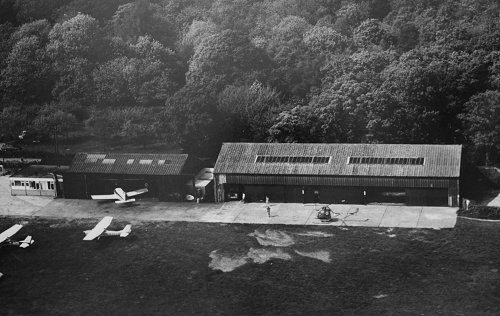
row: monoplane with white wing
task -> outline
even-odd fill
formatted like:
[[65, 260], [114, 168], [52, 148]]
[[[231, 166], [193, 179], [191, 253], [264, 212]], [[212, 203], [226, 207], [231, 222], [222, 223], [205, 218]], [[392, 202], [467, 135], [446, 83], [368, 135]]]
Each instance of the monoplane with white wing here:
[[116, 200], [115, 203], [119, 204], [130, 203], [136, 201], [134, 198], [129, 198], [131, 197], [148, 192], [148, 188], [144, 188], [139, 190], [127, 192], [120, 188], [116, 188], [115, 190], [114, 188], [113, 194], [107, 195], [91, 195], [91, 198], [95, 200]]
[[109, 216], [105, 216], [92, 230], [85, 230], [84, 232], [86, 236], [82, 240], [95, 240], [93, 239], [98, 238], [105, 236], [112, 236], [127, 237], [131, 232], [131, 225], [127, 224], [122, 230], [117, 231], [107, 230], [107, 227], [111, 224], [113, 217]]
[[32, 237], [33, 236], [27, 236], [24, 240], [16, 241], [15, 241], [10, 238], [17, 233], [17, 232], [24, 226], [20, 224], [16, 224], [11, 227], [0, 234], [0, 245], [5, 245], [18, 246], [22, 248], [26, 248], [35, 242], [34, 241]]

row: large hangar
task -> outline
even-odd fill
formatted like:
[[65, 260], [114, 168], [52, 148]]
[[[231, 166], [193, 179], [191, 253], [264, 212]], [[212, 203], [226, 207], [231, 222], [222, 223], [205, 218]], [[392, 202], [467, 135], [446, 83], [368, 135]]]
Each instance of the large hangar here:
[[161, 201], [177, 201], [183, 199], [186, 189], [186, 184], [201, 168], [199, 160], [186, 154], [165, 154], [111, 153], [77, 153], [74, 158], [68, 170], [64, 175], [65, 185], [65, 198], [88, 199], [93, 194], [111, 194], [115, 188], [119, 187], [127, 191], [148, 187], [149, 193], [140, 196], [157, 198]]
[[214, 170], [215, 200], [219, 202], [245, 198], [245, 201], [265, 201], [267, 195], [272, 202], [316, 203], [343, 203], [358, 204], [381, 203], [394, 203], [410, 205], [459, 206], [459, 183], [462, 149], [461, 145], [418, 145], [396, 144], [317, 144], [295, 143], [224, 143], [219, 154]]

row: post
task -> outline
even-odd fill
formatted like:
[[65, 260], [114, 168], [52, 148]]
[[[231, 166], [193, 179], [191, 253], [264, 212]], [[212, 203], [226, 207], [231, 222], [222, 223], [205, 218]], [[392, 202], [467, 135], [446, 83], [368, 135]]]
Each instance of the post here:
[[85, 188], [86, 198], [90, 197], [88, 195], [88, 193], [87, 178], [85, 174], [84, 173], [84, 178]]
[[218, 198], [218, 193], [217, 182], [217, 178], [214, 174], [213, 184], [214, 190], [213, 189], [214, 199], [215, 203], [216, 203], [220, 202]]
[[317, 190], [314, 190], [314, 198], [315, 206], [315, 210], [317, 210], [317, 203], [319, 203], [320, 202], [319, 197], [319, 190], [315, 189]]
[[51, 173], [51, 174], [53, 178], [53, 185], [54, 197], [57, 197], [58, 195], [57, 177], [57, 176], [55, 172], [53, 173]]
[[55, 150], [55, 156], [56, 164], [59, 168], [58, 150], [57, 135], [57, 127], [54, 134]]

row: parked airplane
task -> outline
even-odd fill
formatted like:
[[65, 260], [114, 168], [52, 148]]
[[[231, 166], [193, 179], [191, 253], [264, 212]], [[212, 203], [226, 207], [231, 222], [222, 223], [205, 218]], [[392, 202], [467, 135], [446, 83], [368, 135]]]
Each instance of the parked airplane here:
[[34, 241], [31, 236], [27, 236], [24, 240], [18, 241], [14, 241], [9, 237], [11, 237], [17, 233], [17, 232], [24, 226], [20, 224], [16, 224], [11, 227], [0, 234], [0, 243], [1, 245], [4, 241], [6, 245], [17, 246], [21, 247], [22, 248], [26, 248], [30, 245], [34, 243]]
[[131, 225], [129, 224], [125, 226], [122, 230], [118, 231], [113, 231], [105, 229], [111, 224], [113, 217], [109, 216], [106, 216], [91, 230], [84, 231], [86, 236], [82, 240], [92, 240], [96, 238], [100, 239], [99, 238], [103, 236], [112, 236], [127, 237], [131, 232]]
[[134, 191], [126, 192], [123, 189], [119, 188], [115, 188], [113, 194], [109, 195], [91, 195], [91, 198], [95, 200], [118, 200], [114, 202], [118, 204], [130, 203], [135, 201], [135, 199], [130, 199], [130, 197], [148, 192], [148, 189], [146, 188]]

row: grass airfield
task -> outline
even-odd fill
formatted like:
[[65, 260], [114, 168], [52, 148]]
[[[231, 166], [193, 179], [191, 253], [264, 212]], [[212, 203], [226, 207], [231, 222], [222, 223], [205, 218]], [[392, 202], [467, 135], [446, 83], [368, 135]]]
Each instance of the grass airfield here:
[[[26, 221], [26, 225], [15, 237], [24, 238], [28, 233], [34, 237], [36, 243], [28, 249], [0, 247], [0, 271], [6, 275], [0, 281], [0, 314], [5, 315], [290, 315], [313, 314], [369, 315], [497, 315], [500, 302], [500, 230], [495, 226], [480, 227], [459, 221], [455, 229], [438, 230], [412, 229], [353, 228], [262, 225], [251, 225], [174, 222], [141, 223], [133, 225], [129, 238], [102, 238], [98, 241], [83, 242], [83, 231], [94, 226], [97, 220], [27, 219], [9, 217], [0, 219], [0, 230], [6, 229], [12, 224]], [[126, 222], [114, 221], [109, 229], [121, 229]]]

